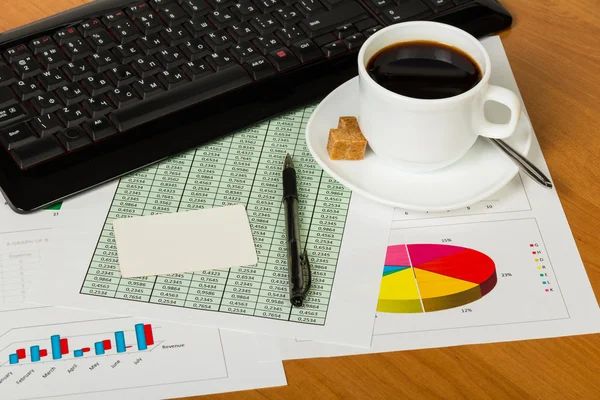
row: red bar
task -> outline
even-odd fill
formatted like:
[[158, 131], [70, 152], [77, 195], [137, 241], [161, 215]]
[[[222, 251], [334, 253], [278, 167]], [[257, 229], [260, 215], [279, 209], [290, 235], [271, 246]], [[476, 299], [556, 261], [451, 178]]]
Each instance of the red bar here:
[[109, 340], [103, 340], [103, 345], [105, 350], [110, 350], [112, 348], [111, 343], [111, 341]]
[[144, 332], [146, 339], [146, 344], [149, 346], [154, 344], [154, 342], [152, 328], [151, 324], [145, 324], [144, 327]]
[[47, 350], [48, 349], [40, 349], [40, 357], [44, 357], [48, 355]]
[[131, 348], [133, 346], [130, 345], [128, 346], [125, 347], [127, 348]]
[[88, 347], [84, 348], [82, 348], [82, 352], [85, 353], [90, 351], [90, 348]]
[[69, 353], [68, 339], [66, 338], [61, 338], [60, 341], [61, 354], [64, 355]]
[[24, 349], [20, 349], [16, 350], [16, 352], [17, 355], [19, 360], [22, 359], [24, 359], [26, 356], [26, 350]]

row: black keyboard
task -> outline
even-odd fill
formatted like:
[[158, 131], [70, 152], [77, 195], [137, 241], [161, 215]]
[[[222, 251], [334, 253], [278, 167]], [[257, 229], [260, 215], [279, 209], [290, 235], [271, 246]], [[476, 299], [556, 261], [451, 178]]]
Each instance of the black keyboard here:
[[362, 43], [376, 31], [387, 25], [413, 20], [432, 20], [457, 26], [479, 37], [505, 29], [513, 23], [510, 15], [496, 0], [149, 0], [144, 2], [106, 0], [96, 2], [0, 35], [0, 188], [13, 209], [18, 212], [29, 212], [117, 177], [292, 109], [321, 99], [336, 87], [357, 74], [356, 55]]

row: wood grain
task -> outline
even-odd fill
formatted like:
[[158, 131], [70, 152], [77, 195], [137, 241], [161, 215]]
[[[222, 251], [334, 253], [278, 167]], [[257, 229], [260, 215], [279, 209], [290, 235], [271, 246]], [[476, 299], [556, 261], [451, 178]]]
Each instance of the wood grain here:
[[[600, 9], [598, 0], [556, 1], [501, 0], [515, 17], [514, 27], [501, 35], [522, 94], [596, 295], [600, 294], [600, 53]], [[557, 398], [596, 399], [600, 391], [600, 334], [574, 337], [413, 351], [324, 359], [313, 359], [284, 362], [289, 383], [286, 387], [211, 396], [216, 399], [333, 399], [344, 398], [389, 399], [436, 398], [501, 399]], [[1, 0], [0, 32], [81, 4], [87, 0]]]

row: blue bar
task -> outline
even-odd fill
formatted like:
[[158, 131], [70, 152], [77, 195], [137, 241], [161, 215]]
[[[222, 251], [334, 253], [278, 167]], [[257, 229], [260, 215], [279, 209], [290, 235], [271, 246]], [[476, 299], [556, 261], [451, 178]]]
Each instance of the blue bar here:
[[95, 354], [97, 355], [101, 355], [105, 354], [104, 346], [103, 342], [97, 342], [94, 344], [95, 350]]
[[9, 364], [18, 364], [18, 356], [15, 352], [15, 354], [10, 354], [9, 357]]
[[117, 353], [121, 353], [126, 351], [126, 346], [125, 342], [124, 333], [123, 331], [116, 331], [115, 334], [116, 347]]
[[147, 345], [146, 340], [144, 329], [144, 325], [145, 324], [141, 323], [135, 325], [136, 338], [137, 342], [138, 350], [145, 350], [147, 349]]
[[83, 351], [81, 350], [75, 350], [74, 353], [74, 357], [82, 357], [83, 355]]
[[31, 346], [30, 349], [31, 361], [34, 362], [40, 361], [40, 348], [37, 344], [36, 346]]
[[52, 357], [54, 360], [61, 359], [62, 357], [60, 343], [60, 335], [54, 335], [52, 336], [51, 337], [51, 345]]

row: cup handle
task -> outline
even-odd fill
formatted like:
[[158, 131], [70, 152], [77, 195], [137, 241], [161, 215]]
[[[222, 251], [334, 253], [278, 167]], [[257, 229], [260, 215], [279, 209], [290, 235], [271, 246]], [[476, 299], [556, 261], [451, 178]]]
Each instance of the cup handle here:
[[478, 130], [480, 135], [491, 138], [501, 139], [509, 137], [515, 132], [521, 113], [521, 101], [515, 93], [505, 88], [489, 84], [483, 96], [481, 107], [481, 113], [486, 102], [492, 100], [503, 104], [509, 108], [511, 112], [509, 123], [501, 124], [493, 123], [487, 120], [484, 115], [480, 123], [481, 124]]

